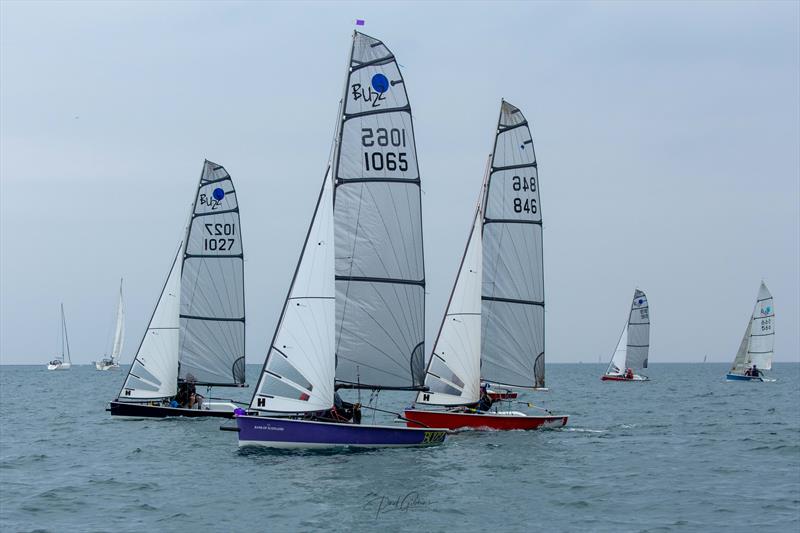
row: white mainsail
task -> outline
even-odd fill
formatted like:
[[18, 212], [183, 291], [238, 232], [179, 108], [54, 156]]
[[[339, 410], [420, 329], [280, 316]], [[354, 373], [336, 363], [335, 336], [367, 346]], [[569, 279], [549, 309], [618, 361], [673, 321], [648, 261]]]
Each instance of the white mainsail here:
[[224, 386], [235, 386], [245, 384], [245, 321], [243, 244], [237, 196], [231, 177], [223, 167], [206, 159], [200, 178], [185, 239], [186, 245], [180, 269], [181, 276], [180, 341], [179, 351], [180, 367], [179, 378], [201, 384]]
[[773, 297], [762, 280], [759, 290], [756, 303], [732, 367], [732, 373], [742, 373], [755, 364], [759, 370], [771, 370], [774, 351], [774, 323], [775, 315]]
[[425, 372], [425, 288], [420, 183], [411, 110], [404, 81], [394, 55], [381, 41], [355, 31], [350, 57], [342, 111], [337, 131], [332, 169], [335, 186], [334, 208], [336, 298], [336, 380], [342, 387], [416, 389], [423, 387]]
[[119, 299], [117, 309], [117, 315], [114, 339], [111, 354], [111, 359], [113, 363], [118, 363], [122, 352], [124, 340], [124, 308], [123, 303], [122, 280], [120, 282]]
[[634, 293], [628, 319], [616, 347], [615, 351], [608, 368], [605, 374], [620, 374], [629, 368], [635, 371], [647, 368], [649, 352], [649, 332], [650, 328], [649, 305], [647, 298], [644, 292], [637, 288]]
[[62, 361], [67, 362], [71, 364], [71, 357], [68, 338], [67, 328], [63, 302], [60, 307], [61, 311], [62, 333], [62, 350], [61, 357]]
[[335, 288], [334, 277], [333, 187], [330, 170], [326, 174], [323, 186], [280, 320], [253, 396], [250, 407], [257, 410], [277, 412], [304, 412], [328, 409], [333, 405], [335, 364], [334, 353]]
[[427, 368], [425, 383], [430, 391], [418, 393], [417, 402], [440, 405], [455, 405], [475, 403], [480, 399], [479, 383], [480, 379], [481, 318], [482, 256], [482, 209], [478, 205], [468, 241], [445, 314]]
[[487, 382], [511, 387], [539, 388], [545, 385], [544, 362], [545, 352], [543, 251], [542, 244], [542, 221], [537, 164], [528, 123], [520, 109], [502, 100], [485, 197], [482, 240], [483, 257], [481, 378]]
[[180, 263], [183, 247], [182, 242], [175, 257], [147, 329], [137, 351], [122, 389], [118, 397], [128, 399], [158, 399], [176, 395], [177, 390], [177, 381], [179, 349], [180, 269]]

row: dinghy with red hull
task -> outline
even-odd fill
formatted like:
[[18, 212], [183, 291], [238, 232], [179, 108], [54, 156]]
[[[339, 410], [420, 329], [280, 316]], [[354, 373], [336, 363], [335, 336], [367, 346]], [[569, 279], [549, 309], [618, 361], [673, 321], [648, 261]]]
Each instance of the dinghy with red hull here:
[[650, 321], [648, 300], [644, 292], [637, 288], [634, 293], [633, 299], [630, 308], [629, 317], [622, 332], [617, 345], [605, 374], [601, 377], [601, 381], [650, 381], [647, 376], [634, 373], [648, 367]]
[[[492, 149], [467, 242], [449, 300], [426, 371], [425, 384], [430, 390], [418, 393], [415, 405], [403, 413], [410, 428], [423, 424], [433, 427], [505, 430], [527, 430], [567, 424], [568, 416], [532, 415], [516, 411], [490, 410], [492, 402], [516, 399], [518, 393], [512, 389], [544, 390], [544, 293], [542, 223], [537, 164], [528, 123], [520, 110], [503, 100]], [[488, 382], [496, 385], [493, 391]]]
[[238, 201], [232, 178], [222, 166], [206, 160], [196, 189], [188, 223], [148, 325], [118, 396], [106, 409], [114, 416], [151, 417], [161, 418], [169, 416], [198, 417], [231, 417], [237, 405], [227, 400], [220, 401], [203, 397], [195, 388], [204, 387], [245, 387], [245, 324], [243, 254]]
[[410, 105], [400, 70], [392, 52], [378, 40], [355, 31], [331, 158], [296, 268], [247, 413], [236, 417], [239, 445], [283, 448], [382, 447], [430, 446], [443, 443], [449, 431], [443, 429], [361, 424], [360, 409], [377, 408], [346, 403], [338, 396], [337, 389], [367, 389], [374, 394], [385, 389], [415, 391], [424, 389], [425, 291], [420, 186]]
[[430, 427], [445, 428], [453, 430], [465, 429], [496, 430], [531, 430], [566, 426], [569, 416], [553, 415], [541, 416], [524, 414], [520, 412], [513, 412], [463, 413], [448, 411], [414, 410], [405, 410], [404, 416], [407, 420], [407, 427]]

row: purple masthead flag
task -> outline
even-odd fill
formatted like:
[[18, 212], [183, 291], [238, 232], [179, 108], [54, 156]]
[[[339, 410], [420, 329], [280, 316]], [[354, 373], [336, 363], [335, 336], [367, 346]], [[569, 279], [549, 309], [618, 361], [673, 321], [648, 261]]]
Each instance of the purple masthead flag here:
[[365, 24], [365, 20], [361, 19], [357, 19], [356, 21], [356, 25], [359, 26], [364, 26]]

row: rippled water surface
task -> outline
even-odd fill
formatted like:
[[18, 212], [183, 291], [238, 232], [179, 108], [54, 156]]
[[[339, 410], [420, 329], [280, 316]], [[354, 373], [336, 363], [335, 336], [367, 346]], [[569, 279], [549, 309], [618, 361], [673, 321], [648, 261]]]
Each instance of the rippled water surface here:
[[[529, 394], [523, 398], [572, 417], [565, 429], [534, 432], [468, 432], [452, 436], [444, 446], [422, 449], [322, 452], [239, 452], [235, 433], [218, 431], [219, 419], [125, 420], [111, 417], [103, 410], [119, 389], [124, 373], [101, 373], [86, 365], [64, 372], [47, 372], [44, 367], [0, 367], [0, 530], [5, 531], [361, 531], [444, 531], [477, 529], [496, 531], [800, 531], [800, 364], [777, 364], [772, 374], [777, 383], [726, 383], [724, 364], [655, 364], [649, 369], [650, 383], [603, 383], [598, 379], [606, 365], [548, 365], [548, 393]], [[408, 394], [383, 394], [379, 407], [400, 409], [411, 399]], [[235, 398], [248, 398], [251, 389], [235, 391]], [[251, 380], [259, 367], [248, 366]], [[377, 420], [391, 423], [387, 414]]]

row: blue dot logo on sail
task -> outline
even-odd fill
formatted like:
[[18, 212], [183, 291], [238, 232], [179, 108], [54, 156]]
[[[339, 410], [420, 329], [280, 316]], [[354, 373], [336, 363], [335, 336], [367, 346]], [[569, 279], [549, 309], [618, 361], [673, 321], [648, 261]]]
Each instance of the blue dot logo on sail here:
[[380, 73], [376, 73], [371, 80], [371, 85], [374, 90], [380, 94], [385, 93], [389, 88], [390, 84], [388, 78], [384, 74]]
[[637, 300], [637, 304], [640, 305], [644, 305], [646, 303], [646, 299], [642, 298], [640, 298]]
[[771, 312], [772, 311], [771, 306], [761, 307], [761, 314], [764, 315], [769, 315]]
[[224, 190], [221, 188], [216, 188], [213, 192], [212, 194], [214, 199], [218, 201], [218, 202], [222, 200], [224, 198], [225, 194]]

